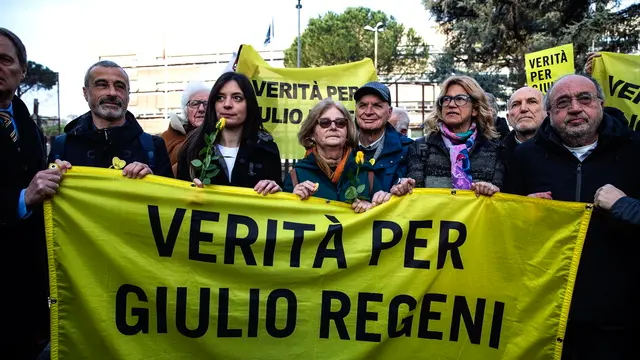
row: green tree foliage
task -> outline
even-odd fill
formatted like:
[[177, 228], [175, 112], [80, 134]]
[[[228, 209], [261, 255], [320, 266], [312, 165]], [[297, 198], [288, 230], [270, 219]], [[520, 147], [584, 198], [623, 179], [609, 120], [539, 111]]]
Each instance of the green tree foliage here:
[[[314, 67], [340, 64], [358, 61], [366, 57], [374, 59], [374, 33], [363, 28], [368, 25], [373, 27], [379, 22], [384, 23], [384, 31], [378, 33], [378, 73], [382, 75], [391, 75], [408, 78], [420, 77], [426, 71], [428, 52], [428, 47], [424, 41], [413, 28], [406, 29], [403, 25], [397, 22], [393, 16], [388, 16], [383, 12], [361, 7], [347, 8], [344, 13], [338, 14], [331, 12], [310, 20], [307, 29], [301, 34], [301, 67]], [[297, 37], [285, 52], [285, 67], [297, 67]]]
[[506, 68], [516, 76], [513, 80], [513, 86], [521, 86], [525, 83], [524, 64], [524, 54], [568, 43], [573, 43], [577, 70], [581, 70], [587, 54], [593, 46], [596, 50], [629, 53], [638, 49], [640, 42], [640, 4], [636, 3], [623, 9], [616, 9], [621, 1], [595, 0], [542, 0], [538, 1], [518, 0], [509, 1], [501, 0], [423, 0], [424, 5], [447, 36], [449, 53], [454, 54], [454, 62], [471, 71], [488, 72]]
[[32, 61], [28, 61], [27, 73], [17, 90], [17, 96], [20, 97], [27, 92], [31, 90], [50, 90], [57, 84], [58, 80], [57, 73], [54, 72], [47, 67]]

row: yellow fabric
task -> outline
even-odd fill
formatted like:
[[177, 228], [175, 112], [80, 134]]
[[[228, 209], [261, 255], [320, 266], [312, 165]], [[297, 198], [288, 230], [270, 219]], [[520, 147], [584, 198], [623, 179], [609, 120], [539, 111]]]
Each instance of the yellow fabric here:
[[539, 89], [544, 95], [550, 89], [553, 83], [562, 76], [574, 73], [574, 66], [573, 43], [564, 45], [539, 51], [533, 53], [525, 54], [525, 68], [527, 85]]
[[[288, 192], [260, 197], [252, 189], [212, 186], [200, 190], [185, 182], [151, 175], [142, 180], [124, 178], [118, 170], [75, 167], [65, 175], [58, 193], [45, 206], [52, 298], [52, 359], [441, 359], [560, 359], [571, 295], [583, 243], [591, 213], [587, 204], [551, 201], [503, 194], [477, 198], [472, 192], [422, 188], [359, 215], [346, 204], [315, 198], [303, 201]], [[244, 250], [231, 243], [252, 238], [256, 241]], [[330, 250], [343, 248], [344, 257], [333, 257]], [[408, 336], [389, 337], [402, 330], [410, 329]], [[445, 251], [448, 243], [453, 247], [457, 251]]]
[[605, 52], [600, 52], [601, 56], [594, 58], [592, 76], [596, 79], [603, 89], [605, 96], [605, 106], [609, 106], [617, 108], [624, 113], [631, 129], [638, 130], [640, 126], [640, 55], [633, 55]]
[[298, 159], [303, 157], [305, 149], [298, 143], [297, 135], [301, 123], [307, 116], [311, 108], [321, 100], [328, 97], [340, 102], [353, 113], [355, 109], [355, 103], [353, 96], [358, 87], [369, 81], [377, 80], [376, 72], [371, 60], [367, 58], [356, 62], [332, 66], [312, 68], [276, 68], [271, 66], [249, 45], [242, 45], [239, 51], [236, 67], [236, 71], [244, 74], [252, 80], [261, 110], [261, 116], [267, 129], [272, 133], [278, 145], [281, 157], [291, 159]]

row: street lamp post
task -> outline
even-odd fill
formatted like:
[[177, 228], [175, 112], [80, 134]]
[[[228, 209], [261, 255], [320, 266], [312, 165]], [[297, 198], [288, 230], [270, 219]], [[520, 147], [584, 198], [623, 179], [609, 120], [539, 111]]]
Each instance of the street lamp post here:
[[372, 27], [368, 25], [364, 27], [364, 29], [370, 31], [374, 32], [374, 66], [377, 72], [377, 58], [378, 38], [378, 32], [382, 32], [384, 30], [382, 22], [378, 22], [375, 26], [376, 27]]
[[298, 28], [297, 49], [297, 67], [300, 68], [301, 62], [301, 48], [300, 27], [300, 11], [302, 7], [302, 6], [300, 2], [302, 1], [298, 0], [298, 4], [296, 6], [298, 13]]

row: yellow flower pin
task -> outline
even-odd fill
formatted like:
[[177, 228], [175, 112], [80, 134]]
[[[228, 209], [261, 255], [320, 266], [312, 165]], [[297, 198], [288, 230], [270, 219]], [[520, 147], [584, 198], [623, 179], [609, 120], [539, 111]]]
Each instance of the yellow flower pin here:
[[355, 161], [357, 165], [360, 165], [364, 163], [364, 153], [362, 151], [358, 151], [356, 155], [356, 157]]
[[372, 166], [376, 165], [375, 164], [375, 159], [373, 158], [372, 157], [369, 161], [369, 162], [371, 165]]
[[126, 166], [126, 161], [122, 160], [117, 157], [114, 157], [112, 160], [112, 166], [109, 167], [111, 168], [121, 170]]
[[222, 118], [221, 117], [216, 125], [217, 130], [222, 130], [226, 125], [227, 119], [223, 117]]

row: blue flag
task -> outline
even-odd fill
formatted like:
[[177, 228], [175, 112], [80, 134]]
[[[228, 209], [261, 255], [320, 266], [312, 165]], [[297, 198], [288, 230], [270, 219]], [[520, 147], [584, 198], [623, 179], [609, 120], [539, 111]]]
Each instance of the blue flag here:
[[264, 43], [265, 48], [271, 41], [274, 36], [274, 30], [273, 17], [272, 20], [269, 26]]

